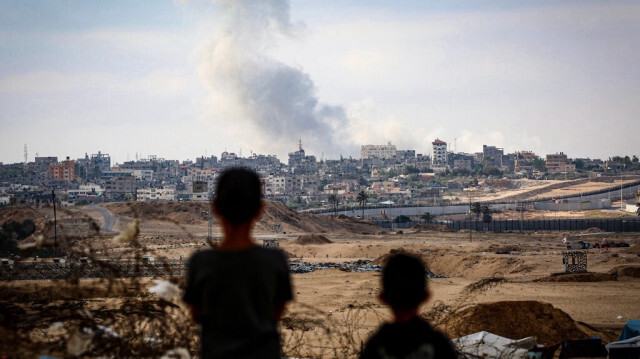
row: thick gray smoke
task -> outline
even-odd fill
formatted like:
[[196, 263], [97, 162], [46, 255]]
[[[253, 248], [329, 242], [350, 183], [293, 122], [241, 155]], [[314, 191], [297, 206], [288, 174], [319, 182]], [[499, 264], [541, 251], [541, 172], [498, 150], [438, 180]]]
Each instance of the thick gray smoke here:
[[347, 121], [344, 109], [339, 106], [330, 106], [319, 103], [313, 82], [309, 76], [299, 69], [291, 67], [268, 56], [268, 49], [275, 45], [278, 36], [291, 36], [295, 29], [289, 19], [289, 3], [284, 0], [255, 1], [251, 0], [220, 1], [216, 18], [219, 28], [217, 33], [205, 47], [200, 73], [212, 94], [210, 108], [214, 120], [235, 140], [265, 153], [284, 153], [295, 150], [298, 139], [302, 139], [306, 150], [317, 155], [322, 151], [338, 155], [345, 147], [344, 135]]

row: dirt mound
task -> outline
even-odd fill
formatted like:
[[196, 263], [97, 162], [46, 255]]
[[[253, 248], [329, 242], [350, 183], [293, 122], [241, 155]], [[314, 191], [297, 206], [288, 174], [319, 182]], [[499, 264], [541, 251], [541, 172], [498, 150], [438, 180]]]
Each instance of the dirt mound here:
[[544, 282], [594, 282], [609, 281], [616, 280], [616, 277], [611, 274], [607, 273], [600, 273], [588, 272], [586, 273], [573, 273], [554, 275], [538, 279], [535, 281]]
[[539, 343], [555, 344], [567, 339], [581, 339], [587, 337], [586, 333], [579, 329], [576, 322], [566, 313], [554, 307], [550, 304], [536, 301], [501, 301], [503, 302], [485, 303], [464, 309], [453, 314], [444, 320], [441, 327], [452, 339], [481, 331], [486, 331], [512, 339], [519, 339], [534, 335]]
[[619, 277], [624, 276], [636, 278], [640, 278], [640, 266], [618, 266], [620, 267], [616, 267], [609, 271], [610, 274]]
[[309, 245], [326, 244], [333, 243], [333, 242], [324, 236], [320, 235], [311, 234], [307, 235], [302, 235], [298, 237], [295, 241], [296, 244], [305, 245]]
[[281, 225], [283, 231], [289, 233], [293, 232], [320, 233], [353, 234], [374, 234], [380, 232], [381, 228], [373, 223], [360, 220], [351, 217], [343, 216], [334, 217], [327, 215], [319, 215], [297, 212], [278, 202], [266, 201], [265, 211], [259, 221], [256, 225], [258, 229], [270, 231], [277, 225]]
[[632, 246], [627, 250], [627, 253], [636, 254], [640, 254], [640, 244], [636, 244]]
[[413, 227], [412, 230], [417, 232], [426, 231], [451, 232], [455, 231], [453, 229], [445, 225], [425, 224], [420, 224]]
[[585, 233], [602, 233], [603, 231], [599, 228], [595, 227], [591, 227], [582, 232]]
[[30, 207], [26, 206], [7, 206], [9, 207], [0, 208], [0, 225], [11, 221], [16, 222], [22, 222], [25, 220], [30, 219], [37, 223], [37, 220], [44, 219], [44, 216], [36, 210]]
[[201, 223], [208, 220], [209, 216], [209, 202], [138, 202], [116, 203], [106, 204], [108, 210], [117, 215], [144, 220], [155, 220], [166, 221], [183, 224], [194, 224]]
[[[256, 229], [265, 232], [280, 231], [288, 233], [312, 233], [363, 234], [374, 234], [380, 232], [380, 227], [371, 223], [344, 216], [334, 218], [327, 215], [317, 215], [297, 212], [278, 202], [266, 201], [265, 210], [256, 225]], [[132, 202], [128, 203], [114, 203], [105, 205], [115, 215], [139, 219], [143, 221], [148, 220], [165, 221], [182, 224], [197, 224], [204, 225], [209, 218], [209, 202]]]

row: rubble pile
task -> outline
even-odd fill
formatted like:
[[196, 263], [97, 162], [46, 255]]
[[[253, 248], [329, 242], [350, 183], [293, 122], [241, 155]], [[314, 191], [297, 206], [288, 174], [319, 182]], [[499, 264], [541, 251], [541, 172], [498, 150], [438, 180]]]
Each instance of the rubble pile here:
[[[357, 260], [357, 261], [342, 263], [327, 262], [321, 263], [297, 262], [290, 262], [289, 268], [291, 273], [310, 273], [317, 270], [332, 269], [337, 269], [350, 272], [380, 272], [383, 270], [383, 266], [376, 264], [372, 264], [372, 260]], [[428, 278], [442, 278], [444, 277], [435, 274], [427, 269], [424, 274]]]

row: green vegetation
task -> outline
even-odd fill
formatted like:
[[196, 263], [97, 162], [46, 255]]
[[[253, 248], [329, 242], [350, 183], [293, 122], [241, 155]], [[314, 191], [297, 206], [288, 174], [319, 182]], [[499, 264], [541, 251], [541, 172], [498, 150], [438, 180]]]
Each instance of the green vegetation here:
[[362, 218], [364, 218], [364, 211], [366, 203], [367, 203], [368, 197], [367, 193], [364, 191], [360, 191], [356, 199], [359, 204], [360, 204], [362, 211]]
[[28, 219], [20, 223], [15, 221], [7, 222], [2, 225], [0, 232], [0, 256], [7, 256], [13, 254], [18, 254], [20, 251], [17, 245], [17, 241], [21, 240], [34, 233], [36, 228], [35, 224], [32, 220]]
[[410, 217], [409, 217], [405, 215], [399, 215], [401, 216], [397, 216], [393, 221], [395, 223], [407, 223], [411, 221]]

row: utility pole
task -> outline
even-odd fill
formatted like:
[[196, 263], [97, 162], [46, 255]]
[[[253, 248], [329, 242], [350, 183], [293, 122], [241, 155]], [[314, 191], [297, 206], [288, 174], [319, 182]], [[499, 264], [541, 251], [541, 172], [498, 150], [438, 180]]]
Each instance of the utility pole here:
[[52, 197], [54, 216], [54, 257], [57, 257], [57, 222], [56, 209], [55, 190], [52, 190]]
[[469, 239], [471, 243], [472, 241], [472, 236], [471, 219], [471, 196], [469, 196]]
[[520, 233], [523, 234], [524, 232], [523, 228], [524, 214], [524, 203], [522, 198], [521, 200], [521, 211], [520, 228]]
[[621, 180], [620, 189], [621, 207], [621, 211], [624, 210], [623, 193], [623, 183], [622, 168], [621, 171]]

